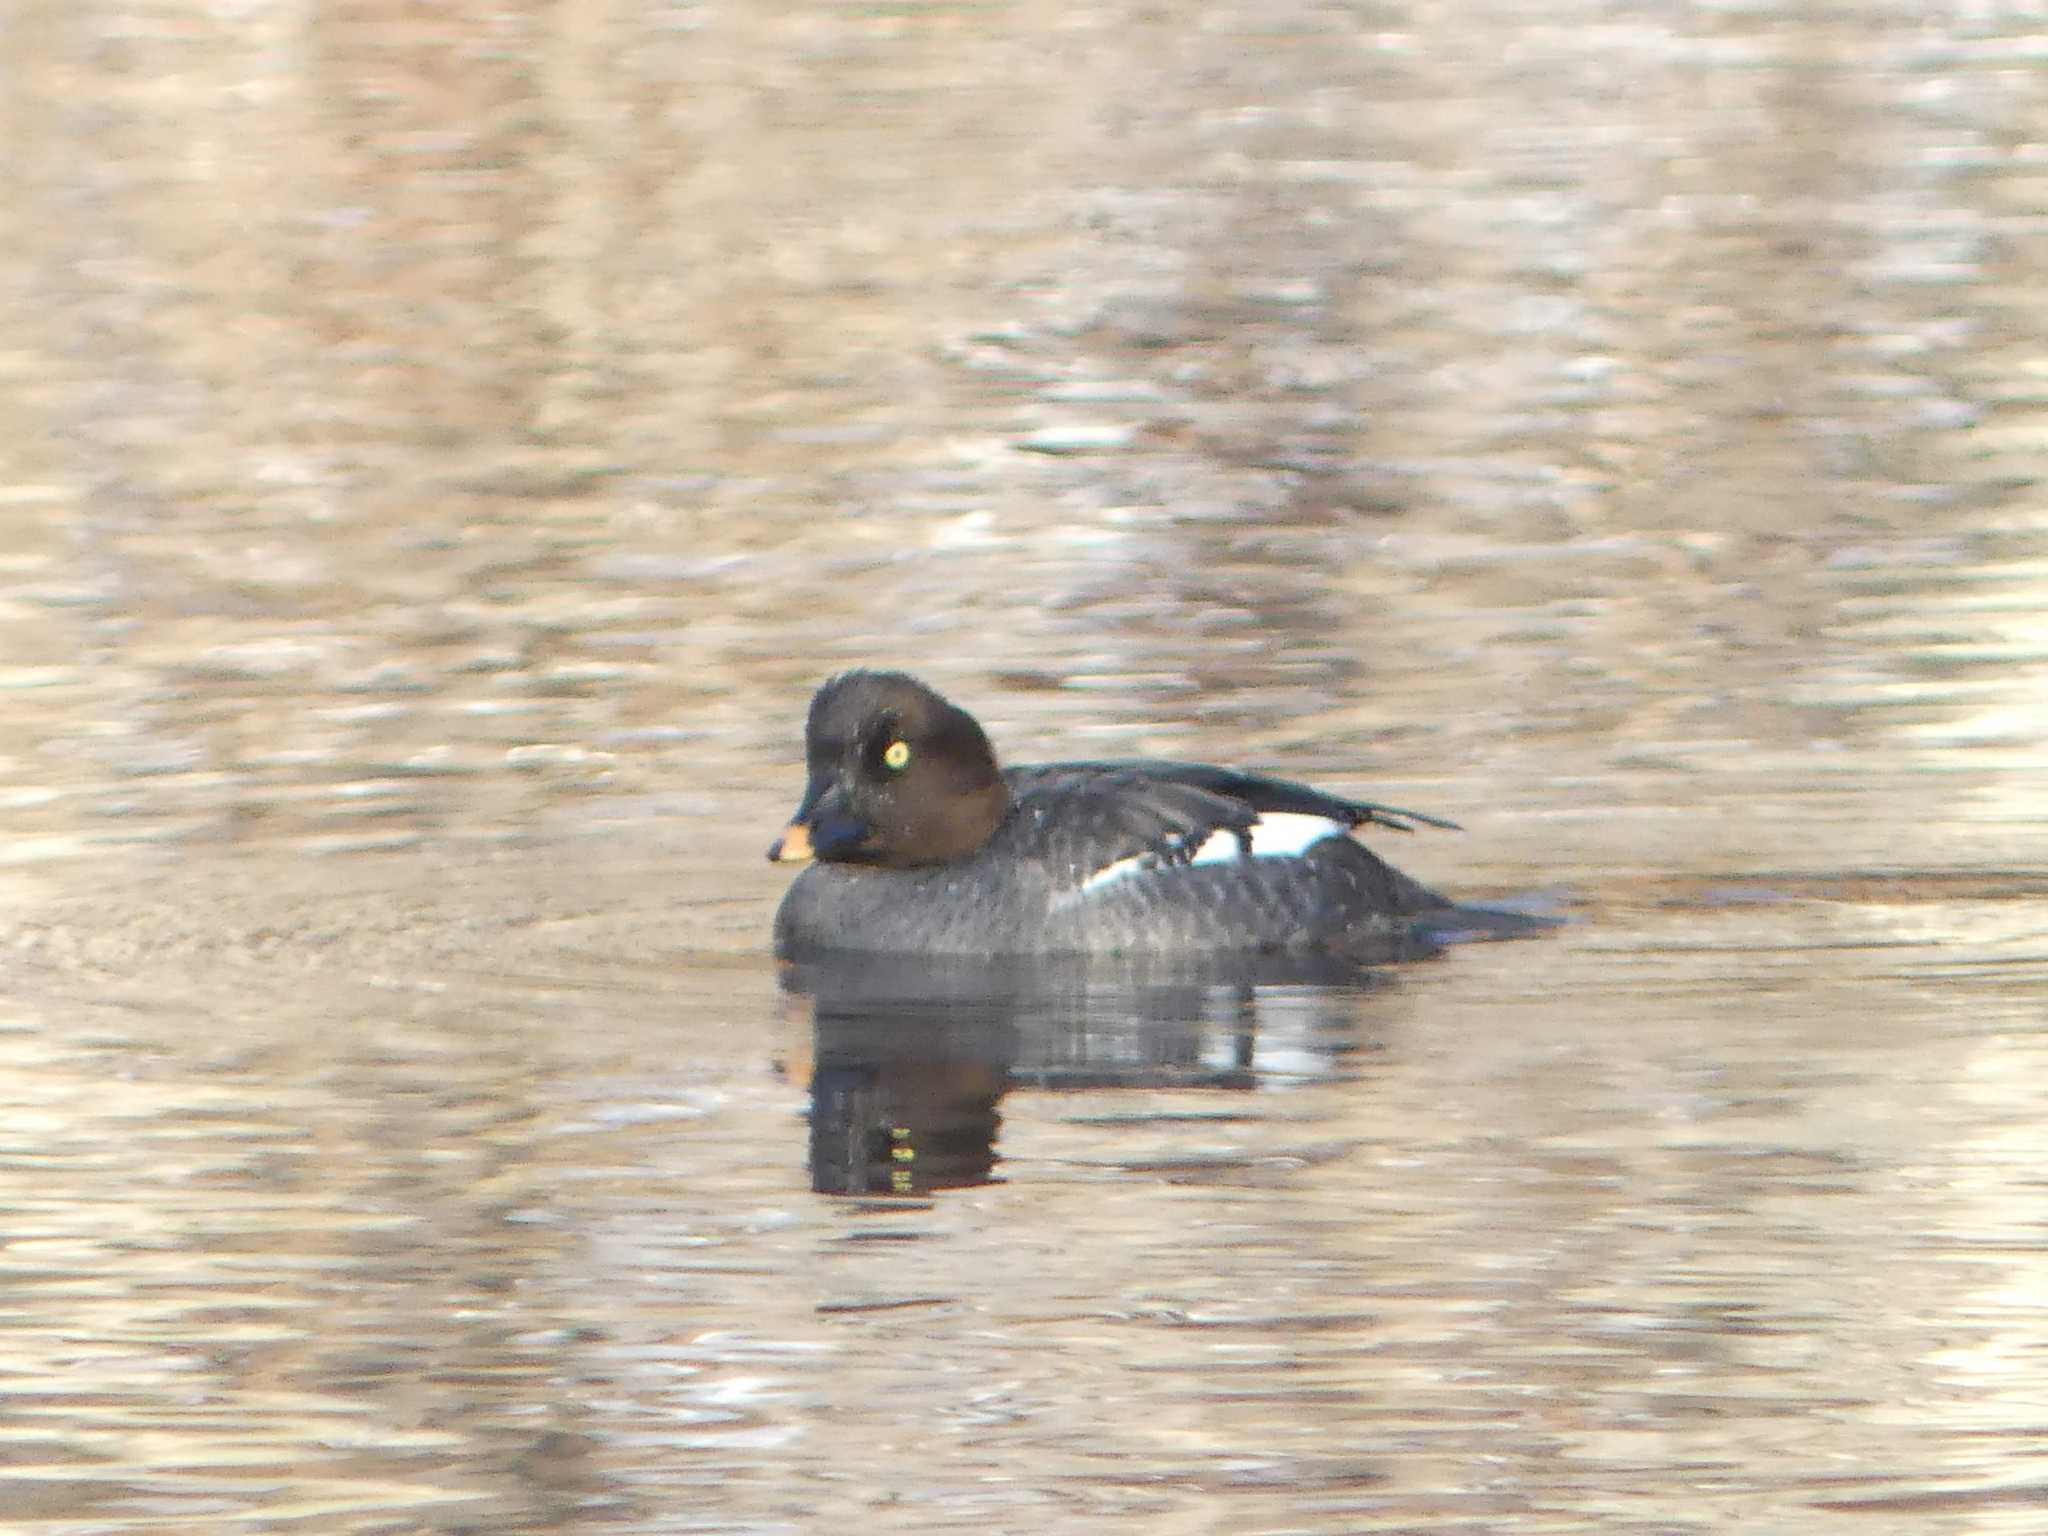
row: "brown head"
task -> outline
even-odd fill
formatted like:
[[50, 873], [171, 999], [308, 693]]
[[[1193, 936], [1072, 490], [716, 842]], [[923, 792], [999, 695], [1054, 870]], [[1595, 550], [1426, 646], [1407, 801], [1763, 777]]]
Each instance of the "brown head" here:
[[807, 859], [907, 868], [945, 863], [971, 855], [987, 841], [1010, 808], [1010, 796], [987, 738], [976, 720], [912, 677], [900, 673], [855, 670], [831, 678], [814, 695], [806, 725], [807, 789], [789, 827], [769, 851], [771, 861]]

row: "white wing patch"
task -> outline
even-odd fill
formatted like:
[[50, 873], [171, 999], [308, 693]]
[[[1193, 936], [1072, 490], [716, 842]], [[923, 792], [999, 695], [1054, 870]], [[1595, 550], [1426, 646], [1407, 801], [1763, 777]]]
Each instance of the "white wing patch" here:
[[[1271, 813], [1260, 816], [1250, 824], [1250, 855], [1255, 858], [1299, 857], [1312, 845], [1328, 837], [1347, 835], [1350, 829], [1343, 821], [1302, 813]], [[1078, 896], [1162, 866], [1159, 854], [1149, 851], [1118, 860], [1092, 873], [1075, 892]], [[1234, 861], [1244, 855], [1239, 833], [1226, 829], [1212, 833], [1185, 862], [1193, 865]]]
[[[1302, 813], [1267, 813], [1258, 817], [1250, 826], [1252, 857], [1297, 857], [1315, 843], [1329, 837], [1349, 834], [1347, 823], [1330, 818]], [[1235, 832], [1222, 831], [1211, 835], [1196, 852], [1191, 862], [1199, 864], [1239, 858], [1241, 845]]]

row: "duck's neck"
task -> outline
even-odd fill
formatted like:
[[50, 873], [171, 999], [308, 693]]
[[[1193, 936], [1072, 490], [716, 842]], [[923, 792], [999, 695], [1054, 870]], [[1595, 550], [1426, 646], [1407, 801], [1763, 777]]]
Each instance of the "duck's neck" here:
[[1011, 810], [1013, 802], [1007, 783], [998, 774], [985, 785], [947, 797], [932, 813], [916, 839], [920, 849], [932, 855], [932, 862], [949, 863], [975, 855], [989, 842]]

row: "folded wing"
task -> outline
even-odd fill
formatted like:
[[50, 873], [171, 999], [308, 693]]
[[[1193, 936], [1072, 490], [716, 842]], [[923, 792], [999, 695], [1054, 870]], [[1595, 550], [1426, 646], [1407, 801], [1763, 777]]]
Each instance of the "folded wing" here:
[[1157, 760], [1014, 766], [1006, 772], [1019, 814], [1034, 816], [1054, 837], [1049, 856], [1073, 869], [1080, 892], [1147, 870], [1228, 859], [1299, 854], [1316, 841], [1368, 823], [1408, 832], [1416, 823], [1448, 828], [1456, 824], [1424, 814], [1335, 796], [1295, 782], [1208, 765]]

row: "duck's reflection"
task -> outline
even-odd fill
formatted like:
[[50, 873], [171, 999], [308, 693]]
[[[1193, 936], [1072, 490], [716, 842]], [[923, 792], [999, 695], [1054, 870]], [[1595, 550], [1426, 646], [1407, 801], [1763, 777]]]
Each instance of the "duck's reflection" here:
[[811, 1093], [810, 1162], [814, 1189], [831, 1194], [905, 1196], [988, 1182], [995, 1176], [1001, 1098], [1019, 1085], [1056, 1090], [1190, 1088], [1245, 1091], [1266, 1081], [1331, 1075], [1362, 1048], [1359, 997], [1380, 984], [1381, 974], [1352, 964], [1312, 958], [1242, 959], [1198, 965], [1095, 961], [945, 962], [847, 955], [790, 964], [783, 972], [784, 989], [809, 1007], [812, 1052], [807, 1066]]

